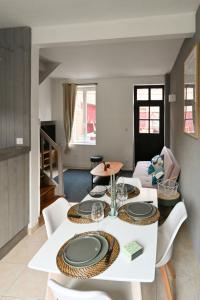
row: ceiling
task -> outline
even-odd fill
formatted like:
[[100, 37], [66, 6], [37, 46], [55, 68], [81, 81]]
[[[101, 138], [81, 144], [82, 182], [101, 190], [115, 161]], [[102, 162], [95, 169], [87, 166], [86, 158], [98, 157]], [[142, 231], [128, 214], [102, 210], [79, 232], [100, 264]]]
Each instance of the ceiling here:
[[154, 40], [132, 41], [116, 41], [100, 43], [77, 44], [59, 47], [46, 48], [40, 49], [40, 55], [48, 59], [61, 63], [51, 75], [51, 77], [58, 78], [81, 79], [101, 78], [110, 77], [142, 76], [153, 75], [163, 75], [170, 72], [177, 56], [183, 41], [183, 39], [158, 39]]
[[199, 0], [121, 0], [39, 0], [0, 0], [0, 27], [25, 25], [34, 26], [42, 26], [57, 25], [72, 24], [86, 22], [90, 22], [122, 19], [144, 17], [160, 15], [177, 14], [192, 12], [195, 12], [200, 2]]

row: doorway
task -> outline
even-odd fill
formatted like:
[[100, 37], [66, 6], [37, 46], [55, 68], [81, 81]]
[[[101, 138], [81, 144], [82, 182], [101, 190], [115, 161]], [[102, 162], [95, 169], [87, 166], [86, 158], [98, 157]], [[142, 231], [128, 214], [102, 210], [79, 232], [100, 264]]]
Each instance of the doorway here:
[[135, 158], [135, 163], [142, 161], [151, 160], [153, 156], [160, 153], [163, 147], [164, 143], [164, 85], [144, 85], [140, 86], [134, 86], [134, 124]]

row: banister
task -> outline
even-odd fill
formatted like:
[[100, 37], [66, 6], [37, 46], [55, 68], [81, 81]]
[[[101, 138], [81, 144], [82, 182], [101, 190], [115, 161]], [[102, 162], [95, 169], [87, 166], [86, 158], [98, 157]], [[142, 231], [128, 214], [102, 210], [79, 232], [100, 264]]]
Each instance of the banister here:
[[[48, 143], [50, 147], [50, 177], [52, 180], [52, 163], [53, 165], [52, 158], [52, 146], [57, 152], [57, 156], [58, 174], [58, 182], [57, 191], [58, 195], [64, 195], [64, 183], [63, 172], [62, 153], [62, 147], [50, 138], [49, 136], [44, 130], [40, 129], [40, 134], [42, 139], [42, 143], [41, 147], [42, 153], [43, 154], [44, 150], [44, 146], [43, 142], [45, 139]], [[43, 155], [42, 156], [42, 170], [44, 170], [44, 164]]]

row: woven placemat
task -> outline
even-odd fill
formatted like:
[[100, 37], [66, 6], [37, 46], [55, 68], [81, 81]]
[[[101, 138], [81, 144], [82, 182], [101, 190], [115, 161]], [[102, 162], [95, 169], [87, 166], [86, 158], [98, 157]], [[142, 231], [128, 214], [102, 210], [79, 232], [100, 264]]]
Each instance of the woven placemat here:
[[[139, 188], [135, 187], [134, 186], [134, 191], [129, 193], [128, 194], [128, 199], [133, 198], [139, 195], [140, 193], [140, 192]], [[109, 191], [106, 192], [106, 193], [108, 197], [111, 197], [111, 195]]]
[[[91, 219], [90, 215], [88, 218], [88, 216], [79, 218], [68, 217], [68, 215], [72, 214], [73, 215], [78, 215], [77, 209], [79, 204], [75, 204], [77, 205], [73, 205], [68, 211], [67, 216], [69, 220], [75, 223], [84, 224], [95, 222]], [[110, 207], [108, 203], [104, 201], [101, 202], [104, 204], [105, 204], [104, 215], [104, 217], [107, 217], [110, 211]]]
[[77, 235], [66, 242], [60, 249], [57, 255], [56, 261], [59, 269], [62, 273], [69, 277], [81, 279], [85, 279], [93, 277], [103, 272], [115, 261], [118, 256], [120, 249], [120, 247], [118, 241], [112, 235], [102, 231], [99, 231], [98, 234], [99, 234], [106, 238], [110, 246], [111, 241], [114, 239], [114, 244], [112, 252], [110, 258], [108, 262], [106, 262], [106, 256], [101, 260], [99, 262], [92, 266], [84, 267], [75, 267], [68, 264], [64, 261], [63, 256], [63, 252], [66, 245], [73, 239], [81, 236], [85, 236], [89, 234], [97, 234], [97, 232], [91, 231], [92, 232], [87, 232]]
[[118, 213], [118, 218], [129, 223], [139, 225], [148, 225], [153, 223], [159, 220], [160, 216], [160, 213], [158, 209], [156, 207], [156, 212], [152, 217], [146, 218], [139, 220], [137, 218], [137, 220], [132, 217], [129, 216], [124, 209], [127, 204], [126, 204], [119, 208]]

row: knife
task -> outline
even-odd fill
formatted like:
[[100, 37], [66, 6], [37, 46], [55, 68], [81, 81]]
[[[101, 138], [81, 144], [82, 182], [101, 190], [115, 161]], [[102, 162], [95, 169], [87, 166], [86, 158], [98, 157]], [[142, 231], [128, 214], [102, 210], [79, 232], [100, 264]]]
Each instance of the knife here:
[[108, 263], [109, 263], [109, 262], [112, 252], [114, 245], [115, 239], [113, 238], [110, 244], [109, 249], [107, 253], [105, 262]]

